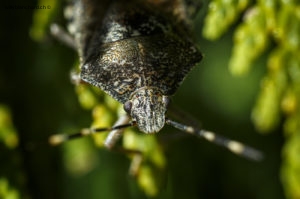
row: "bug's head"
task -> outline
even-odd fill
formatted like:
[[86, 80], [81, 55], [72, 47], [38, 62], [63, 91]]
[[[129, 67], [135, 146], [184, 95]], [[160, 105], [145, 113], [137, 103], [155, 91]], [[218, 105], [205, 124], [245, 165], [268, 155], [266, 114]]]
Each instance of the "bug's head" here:
[[136, 122], [139, 129], [140, 130], [145, 133], [155, 133], [160, 131], [163, 127], [165, 123], [165, 115], [169, 101], [169, 97], [162, 95], [159, 89], [148, 87], [144, 87], [134, 92], [130, 99], [124, 105], [124, 109], [132, 118], [132, 120]]

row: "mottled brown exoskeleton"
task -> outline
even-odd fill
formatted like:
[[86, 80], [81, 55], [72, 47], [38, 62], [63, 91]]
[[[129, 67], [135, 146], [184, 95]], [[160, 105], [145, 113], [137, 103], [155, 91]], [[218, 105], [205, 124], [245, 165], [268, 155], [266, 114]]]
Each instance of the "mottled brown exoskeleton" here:
[[128, 115], [120, 119], [113, 128], [89, 129], [83, 129], [80, 133], [69, 136], [61, 135], [52, 136], [50, 140], [52, 144], [60, 143], [71, 138], [107, 130], [112, 130], [105, 142], [106, 148], [112, 148], [119, 137], [123, 128], [135, 125], [144, 133], [157, 133], [167, 124], [188, 133], [197, 135], [227, 148], [233, 152], [255, 160], [261, 159], [261, 153], [238, 142], [221, 137], [212, 132], [185, 125], [166, 118], [166, 114], [170, 98], [176, 91], [190, 70], [201, 60], [202, 56], [195, 43], [191, 34], [191, 20], [197, 9], [195, 1], [183, 0], [104, 0], [100, 1], [94, 0], [79, 0], [74, 2], [71, 9], [65, 13], [70, 21], [68, 28], [70, 35], [66, 34], [56, 25], [52, 25], [52, 33], [60, 39], [77, 50], [80, 58], [80, 73], [77, 77], [77, 82], [82, 81], [98, 87], [124, 105], [124, 109]]

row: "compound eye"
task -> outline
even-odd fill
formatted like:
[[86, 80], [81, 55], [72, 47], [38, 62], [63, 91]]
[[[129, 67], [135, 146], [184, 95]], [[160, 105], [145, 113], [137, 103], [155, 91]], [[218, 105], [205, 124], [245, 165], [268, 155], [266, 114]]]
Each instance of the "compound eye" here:
[[130, 101], [128, 101], [124, 103], [123, 107], [126, 113], [127, 112], [129, 115], [131, 112], [132, 106], [132, 102]]

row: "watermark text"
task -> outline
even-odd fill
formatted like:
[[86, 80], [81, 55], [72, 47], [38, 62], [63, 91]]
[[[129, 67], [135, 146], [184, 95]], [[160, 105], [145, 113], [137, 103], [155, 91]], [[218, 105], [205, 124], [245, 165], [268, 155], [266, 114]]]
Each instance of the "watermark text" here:
[[11, 10], [32, 10], [47, 9], [51, 9], [51, 5], [6, 5], [5, 4], [4, 9]]

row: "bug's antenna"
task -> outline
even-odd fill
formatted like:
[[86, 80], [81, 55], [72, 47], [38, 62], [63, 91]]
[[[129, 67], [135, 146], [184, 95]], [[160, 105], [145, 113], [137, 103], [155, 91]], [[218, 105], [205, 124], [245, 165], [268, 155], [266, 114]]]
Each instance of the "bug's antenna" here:
[[166, 124], [167, 124], [187, 133], [193, 134], [198, 136], [218, 145], [228, 149], [230, 151], [236, 154], [255, 161], [261, 161], [263, 158], [263, 154], [259, 151], [251, 147], [244, 145], [244, 144], [237, 141], [231, 140], [225, 137], [219, 135], [213, 132], [201, 129], [197, 129], [191, 126], [188, 126], [172, 120], [168, 119], [166, 119]]
[[69, 47], [75, 50], [75, 51], [77, 50], [74, 39], [73, 39], [71, 35], [65, 31], [64, 30], [62, 27], [57, 24], [51, 24], [50, 29], [51, 34], [59, 41], [63, 42], [65, 44]]
[[56, 134], [51, 136], [48, 141], [52, 145], [58, 145], [66, 141], [74, 139], [85, 136], [88, 136], [92, 134], [99, 133], [107, 131], [109, 131], [126, 128], [132, 126], [136, 125], [135, 124], [134, 122], [129, 122], [131, 123], [119, 125], [111, 127], [103, 128], [85, 128], [80, 131], [80, 132], [73, 134], [68, 135], [66, 134]]

